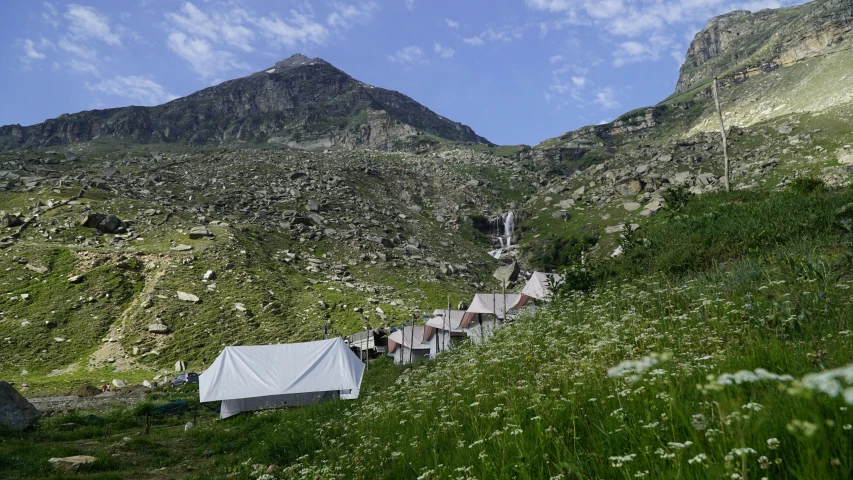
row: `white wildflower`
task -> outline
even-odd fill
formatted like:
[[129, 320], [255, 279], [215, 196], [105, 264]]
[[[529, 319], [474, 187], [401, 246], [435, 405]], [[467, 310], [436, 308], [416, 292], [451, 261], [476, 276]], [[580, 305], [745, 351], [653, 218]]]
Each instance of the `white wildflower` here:
[[767, 440], [767, 444], [768, 446], [771, 450], [775, 450], [779, 448], [781, 444], [781, 442], [776, 438], [771, 438]]
[[636, 456], [634, 453], [622, 456], [613, 456], [609, 457], [610, 463], [611, 461], [611, 466], [617, 468], [622, 467], [626, 463], [631, 462]]
[[689, 459], [688, 460], [688, 464], [695, 464], [693, 463], [701, 464], [706, 460], [707, 460], [708, 456], [704, 453], [701, 453]]

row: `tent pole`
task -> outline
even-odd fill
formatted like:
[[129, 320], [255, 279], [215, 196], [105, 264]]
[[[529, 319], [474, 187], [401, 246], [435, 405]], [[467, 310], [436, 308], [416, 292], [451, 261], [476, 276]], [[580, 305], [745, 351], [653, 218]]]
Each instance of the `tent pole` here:
[[414, 314], [412, 316], [412, 320], [410, 348], [409, 364], [413, 362], [413, 353], [414, 347], [413, 343], [414, 339], [414, 333], [416, 318]]
[[506, 293], [506, 279], [503, 279], [502, 284], [503, 307], [503, 314], [504, 322], [508, 321], [507, 320], [507, 314]]

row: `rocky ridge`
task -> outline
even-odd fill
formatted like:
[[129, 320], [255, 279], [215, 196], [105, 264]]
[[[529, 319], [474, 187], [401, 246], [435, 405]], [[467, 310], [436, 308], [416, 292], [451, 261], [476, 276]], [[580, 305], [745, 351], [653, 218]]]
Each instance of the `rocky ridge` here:
[[490, 143], [466, 126], [446, 119], [401, 93], [368, 85], [355, 79], [319, 58], [311, 59], [298, 54], [276, 64], [272, 67], [245, 77], [229, 81], [155, 107], [127, 107], [66, 114], [33, 126], [7, 125], [0, 128], [0, 150], [33, 149], [84, 142], [176, 143], [197, 146], [281, 145], [304, 149], [328, 148], [339, 149], [367, 148], [386, 150], [417, 150], [442, 140], [459, 142]]

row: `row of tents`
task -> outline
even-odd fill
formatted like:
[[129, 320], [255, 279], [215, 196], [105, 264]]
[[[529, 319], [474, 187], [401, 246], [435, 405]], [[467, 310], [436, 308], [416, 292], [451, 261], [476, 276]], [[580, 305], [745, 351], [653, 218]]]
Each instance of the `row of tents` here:
[[341, 338], [291, 344], [226, 347], [206, 371], [199, 376], [199, 393], [201, 402], [221, 401], [220, 416], [226, 418], [247, 411], [284, 406], [302, 406], [329, 399], [354, 399], [358, 397], [366, 362], [371, 354], [386, 353], [398, 364], [433, 358], [439, 353], [452, 348], [466, 338], [475, 343], [485, 340], [506, 321], [512, 320], [519, 310], [549, 298], [553, 287], [561, 281], [560, 275], [536, 272], [530, 278], [520, 294], [476, 294], [467, 310], [436, 309], [423, 326], [408, 325], [394, 331], [387, 337], [387, 348], [383, 349], [373, 332], [367, 331], [348, 337], [347, 341]]

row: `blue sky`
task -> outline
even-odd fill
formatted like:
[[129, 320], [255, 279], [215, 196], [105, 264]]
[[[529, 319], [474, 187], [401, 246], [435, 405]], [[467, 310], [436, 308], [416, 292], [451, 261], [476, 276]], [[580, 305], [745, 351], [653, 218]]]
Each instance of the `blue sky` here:
[[679, 69], [690, 41], [712, 16], [736, 9], [756, 10], [800, 3], [792, 0], [341, 0], [316, 1], [264, 0], [152, 0], [49, 2], [33, 1], [3, 2], [0, 6], [0, 85], [3, 93], [0, 124], [34, 124], [67, 112], [130, 105], [155, 105], [223, 81], [261, 70], [295, 53], [321, 57], [365, 83], [403, 92], [443, 116], [467, 124], [479, 134], [498, 144], [534, 144], [577, 128], [606, 121], [632, 109], [656, 103], [673, 92]]

